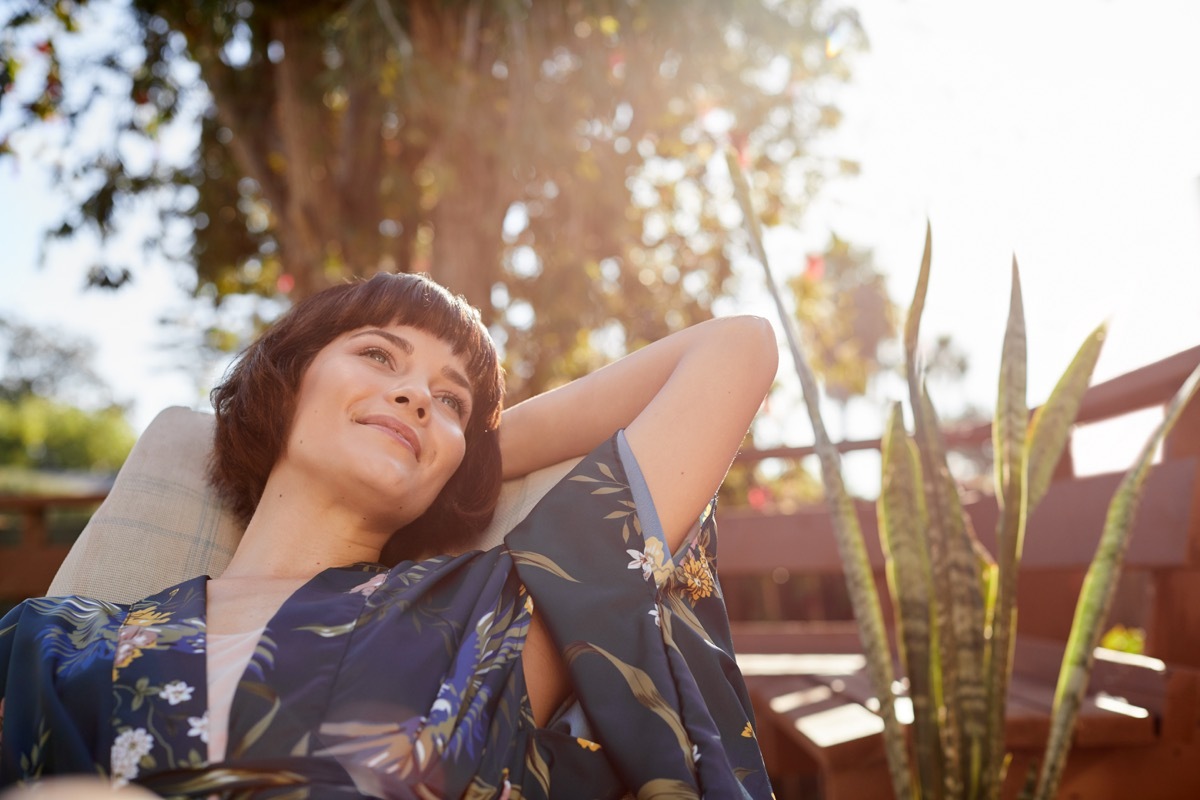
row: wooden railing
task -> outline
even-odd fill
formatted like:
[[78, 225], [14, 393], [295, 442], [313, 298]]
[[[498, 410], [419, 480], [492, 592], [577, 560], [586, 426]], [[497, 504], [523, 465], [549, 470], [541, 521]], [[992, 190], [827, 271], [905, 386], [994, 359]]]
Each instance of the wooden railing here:
[[83, 495], [25, 496], [0, 496], [0, 518], [19, 530], [17, 541], [6, 546], [0, 544], [0, 601], [12, 603], [28, 597], [43, 595], [70, 547], [70, 542], [56, 542], [52, 540], [50, 520], [52, 511], [66, 509], [92, 511], [106, 498], [103, 492]]
[[[1084, 398], [1077, 416], [1077, 426], [1100, 422], [1140, 410], [1164, 405], [1200, 361], [1200, 345], [1089, 388]], [[949, 448], [978, 448], [991, 440], [991, 423], [949, 429], [943, 432], [945, 441]], [[1200, 442], [1195, 441], [1200, 432], [1196, 409], [1193, 403], [1190, 428], [1186, 417], [1178, 424], [1169, 440], [1164, 457], [1177, 452], [1181, 445], [1187, 453], [1200, 452]], [[816, 446], [770, 448], [742, 451], [735, 459], [735, 463], [754, 463], [773, 458], [798, 460], [816, 454]], [[882, 445], [879, 439], [846, 440], [835, 445], [840, 452], [879, 451]], [[1070, 477], [1074, 474], [1068, 446], [1056, 478]], [[1189, 450], [1186, 441], [1190, 439], [1193, 443]]]

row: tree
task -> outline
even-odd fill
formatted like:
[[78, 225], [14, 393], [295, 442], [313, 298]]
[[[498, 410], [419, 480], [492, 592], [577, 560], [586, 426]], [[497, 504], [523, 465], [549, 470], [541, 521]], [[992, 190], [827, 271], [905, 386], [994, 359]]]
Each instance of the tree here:
[[[195, 270], [194, 293], [219, 305], [232, 296], [300, 298], [330, 283], [381, 270], [427, 271], [479, 305], [505, 351], [512, 397], [585, 372], [607, 358], [709, 316], [711, 300], [725, 291], [731, 276], [727, 231], [737, 220], [707, 172], [710, 161], [727, 138], [743, 153], [768, 223], [796, 221], [823, 180], [848, 164], [811, 155], [808, 144], [840, 118], [830, 92], [848, 74], [839, 49], [861, 38], [856, 15], [818, 0], [570, 0], [566, 2], [326, 0], [301, 4], [261, 0], [134, 0], [122, 36], [98, 54], [72, 49], [73, 31], [125, 13], [113, 3], [32, 0], [9, 17], [1, 44], [5, 104], [21, 104], [23, 125], [59, 118], [79, 145], [96, 98], [106, 98], [118, 129], [110, 141], [84, 148], [62, 172], [83, 189], [55, 234], [112, 233], [138, 198], [151, 198], [163, 212], [158, 242]], [[129, 158], [129, 152], [182, 124], [198, 129], [198, 143], [182, 158]], [[125, 266], [102, 263], [90, 273], [93, 284], [118, 286], [134, 274]], [[14, 72], [41, 63], [36, 79], [13, 83]]]
[[833, 233], [824, 253], [808, 256], [805, 271], [790, 282], [796, 304], [796, 312], [805, 332], [814, 369], [822, 378], [825, 394], [843, 406], [852, 398], [866, 393], [870, 379], [883, 368], [895, 366], [880, 349], [887, 343], [895, 341], [898, 309], [888, 294], [884, 277], [875, 267], [872, 253], [854, 247], [847, 241]]
[[35, 395], [28, 395], [14, 400], [0, 400], [0, 463], [6, 467], [42, 470], [85, 470], [103, 472], [116, 472], [124, 462], [136, 438], [120, 406], [107, 406], [94, 411]]
[[136, 439], [122, 406], [114, 402], [109, 389], [88, 365], [95, 352], [91, 344], [59, 332], [43, 332], [15, 320], [0, 318], [0, 466], [31, 469], [116, 471], [124, 461]]
[[55, 396], [83, 400], [89, 397], [94, 401], [110, 403], [108, 387], [89, 365], [95, 355], [95, 348], [91, 343], [58, 332], [44, 333], [36, 328], [11, 319], [0, 317], [0, 400], [14, 401], [29, 395]]
[[[814, 373], [821, 378], [825, 394], [841, 408], [843, 418], [850, 401], [860, 396], [881, 402], [880, 411], [885, 407], [878, 387], [873, 385], [880, 376], [903, 378], [904, 368], [897, 326], [903, 314], [887, 291], [885, 276], [876, 268], [873, 252], [855, 246], [834, 233], [822, 253], [809, 254], [804, 271], [789, 280], [797, 316]], [[969, 367], [967, 356], [950, 336], [942, 333], [922, 354], [923, 373], [930, 384], [946, 387], [960, 386]], [[977, 424], [986, 420], [986, 415], [977, 408], [961, 402], [943, 417], [943, 422], [956, 425]], [[976, 472], [956, 455], [956, 464], [964, 468], [956, 475], [973, 477]], [[974, 462], [980, 469], [987, 466], [986, 455], [975, 451]]]

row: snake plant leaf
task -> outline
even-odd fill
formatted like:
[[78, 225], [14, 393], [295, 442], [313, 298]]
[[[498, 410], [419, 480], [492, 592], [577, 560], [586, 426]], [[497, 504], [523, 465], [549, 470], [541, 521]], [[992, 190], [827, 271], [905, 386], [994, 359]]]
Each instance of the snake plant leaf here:
[[909, 692], [914, 714], [914, 752], [921, 798], [928, 800], [940, 797], [943, 781], [937, 710], [941, 700], [934, 692], [931, 658], [933, 593], [925, 531], [926, 523], [918, 452], [905, 431], [901, 406], [896, 402], [887, 423], [882, 444], [883, 477], [878, 509], [880, 541], [885, 555], [890, 592], [893, 598], [901, 657], [909, 683]]
[[768, 260], [745, 178], [732, 152], [727, 149], [726, 160], [737, 201], [741, 207], [752, 252], [763, 268], [767, 287], [772, 296], [787, 338], [812, 426], [824, 484], [844, 573], [867, 662], [867, 672], [880, 703], [879, 713], [884, 723], [884, 741], [895, 800], [907, 800], [913, 796], [904, 732], [895, 714], [894, 671], [880, 604], [860, 525], [842, 477], [839, 453], [827, 433], [819, 407], [819, 393], [815, 376], [801, 349], [791, 316], [785, 307]]
[[925, 241], [917, 284], [905, 323], [904, 336], [905, 359], [911, 382], [915, 377], [918, 367], [916, 360], [916, 349], [919, 342], [919, 329], [928, 287], [931, 264], [932, 242], [931, 225], [927, 219]]
[[[884, 723], [884, 740], [895, 797], [899, 800], [906, 800], [912, 796], [904, 732], [895, 716], [894, 671], [879, 600], [862, 533], [853, 504], [844, 486], [838, 452], [820, 426], [821, 433], [817, 439], [817, 448], [822, 468], [822, 476], [831, 509], [835, 533], [852, 606], [867, 659], [867, 672], [880, 703], [879, 713]], [[804, 395], [814, 420], [820, 417], [814, 393], [805, 388]], [[815, 385], [815, 379], [805, 362], [809, 380]]]
[[[1006, 702], [1000, 709], [1001, 713], [997, 718], [993, 698], [998, 694], [993, 687], [994, 658], [991, 640], [985, 637], [984, 661], [983, 667], [987, 696], [987, 720], [985, 760], [980, 766], [980, 783], [977, 797], [989, 800], [998, 800], [1000, 790], [1004, 783], [1007, 767], [1012, 755], [1004, 752]], [[989, 555], [989, 559], [980, 559], [980, 565], [985, 607], [985, 631], [994, 631], [995, 613], [999, 598], [999, 566]], [[1015, 631], [1017, 611], [1014, 606], [1011, 625]], [[1013, 649], [1010, 643], [1009, 652]]]
[[958, 726], [948, 733], [958, 738], [959, 775], [952, 775], [949, 758], [946, 773], [948, 794], [955, 796], [951, 783], [959, 784], [966, 797], [975, 797], [981, 784], [987, 753], [987, 685], [984, 679], [984, 623], [985, 615], [982, 580], [976, 548], [958, 493], [957, 486], [948, 468], [937, 416], [927, 392], [922, 390], [920, 416], [924, 429], [918, 432], [931, 535], [935, 530], [942, 539], [944, 567], [938, 567], [935, 559], [931, 559], [935, 586], [939, 581], [938, 571], [942, 568], [945, 587], [938, 590], [946, 598], [951, 636], [946, 636], [941, 614], [938, 620], [938, 630], [941, 637], [947, 718], [953, 713]]
[[1107, 334], [1107, 325], [1101, 324], [1087, 337], [1048, 399], [1034, 414], [1029, 431], [1029, 446], [1027, 452], [1027, 515], [1031, 513], [1044, 496], [1067, 443], [1084, 394], [1089, 384]]
[[1097, 645], [1112, 602], [1141, 494], [1155, 452], [1200, 387], [1200, 366], [1184, 382], [1169, 404], [1159, 425], [1144, 446], [1133, 466], [1122, 479], [1110, 503], [1097, 551], [1087, 572], [1077, 605], [1056, 688], [1051, 718], [1051, 726], [1036, 795], [1039, 800], [1051, 800], [1056, 793], [1070, 745], [1070, 738], [1085, 692]]
[[[995, 420], [993, 426], [993, 441], [997, 496], [1004, 510], [1008, 510], [1013, 500], [1020, 500], [1015, 493], [1021, 489], [1021, 468], [1024, 460], [1025, 438], [1029, 418], [1026, 397], [1026, 331], [1018, 265], [1015, 256], [1012, 263], [1012, 280], [1009, 314], [1002, 353]], [[1015, 513], [1019, 512], [1019, 501], [1011, 510]], [[1002, 574], [1006, 565], [1001, 561]]]
[[914, 422], [914, 436], [919, 454], [927, 518], [927, 539], [932, 581], [935, 644], [933, 648], [932, 669], [937, 694], [943, 701], [939, 707], [939, 736], [942, 750], [944, 795], [950, 798], [962, 797], [964, 781], [961, 726], [959, 704], [959, 677], [954, 655], [958, 648], [957, 629], [951, 618], [952, 600], [949, 540], [942, 512], [944, 485], [937, 477], [945, 467], [944, 459], [939, 463], [926, 444], [936, 438], [936, 422], [931, 417], [931, 407], [924, 400], [917, 354], [920, 326], [930, 275], [932, 245], [931, 226], [927, 223], [925, 243], [917, 284], [905, 325], [904, 339], [906, 376]]
[[996, 410], [992, 429], [998, 516], [996, 534], [997, 560], [997, 589], [995, 602], [990, 614], [992, 635], [986, 646], [985, 654], [988, 676], [987, 700], [989, 749], [985, 765], [988, 778], [983, 795], [990, 800], [998, 796], [999, 789], [992, 766], [1003, 760], [1007, 692], [1011, 673], [1016, 615], [1015, 609], [1019, 560], [1026, 517], [1025, 493], [1026, 439], [1029, 416], [1026, 396], [1027, 376], [1026, 330], [1018, 263], [1013, 257], [1009, 315], [1003, 344]]

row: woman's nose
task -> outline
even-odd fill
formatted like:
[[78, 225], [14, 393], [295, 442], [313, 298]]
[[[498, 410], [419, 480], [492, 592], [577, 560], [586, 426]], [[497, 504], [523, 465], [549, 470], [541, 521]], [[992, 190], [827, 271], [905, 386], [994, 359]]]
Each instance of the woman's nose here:
[[424, 421], [430, 412], [431, 400], [428, 393], [415, 389], [409, 388], [396, 393], [393, 398], [395, 403], [410, 408], [416, 415], [418, 420]]

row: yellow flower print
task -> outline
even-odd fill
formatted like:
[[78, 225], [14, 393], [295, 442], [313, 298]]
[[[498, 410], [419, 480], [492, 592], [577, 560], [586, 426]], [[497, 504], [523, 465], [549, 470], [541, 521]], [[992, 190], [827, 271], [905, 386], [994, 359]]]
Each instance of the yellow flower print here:
[[160, 612], [147, 608], [132, 611], [127, 615], [124, 625], [133, 625], [145, 627], [159, 625], [169, 622], [171, 616], [170, 612]]
[[679, 577], [693, 604], [700, 599], [713, 595], [715, 585], [713, 577], [706, 560], [697, 558], [690, 553], [682, 564]]
[[593, 752], [597, 751], [601, 748], [600, 744], [581, 738], [577, 738], [577, 743], [583, 748]]
[[741, 733], [741, 736], [745, 738], [755, 738], [755, 736], [751, 723], [747, 722], [744, 728]]

